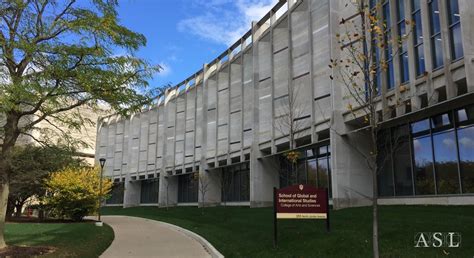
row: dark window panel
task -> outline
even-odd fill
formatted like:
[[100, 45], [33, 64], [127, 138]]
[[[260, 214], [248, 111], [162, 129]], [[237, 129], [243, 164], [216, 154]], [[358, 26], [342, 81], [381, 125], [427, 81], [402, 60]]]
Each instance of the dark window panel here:
[[441, 114], [433, 117], [431, 118], [432, 128], [437, 128], [446, 126], [450, 126], [452, 123], [452, 118], [450, 114], [446, 113], [445, 114]]
[[115, 182], [114, 184], [113, 182], [112, 188], [110, 193], [110, 197], [106, 200], [106, 204], [123, 204], [124, 194], [124, 182]]
[[395, 191], [396, 195], [401, 196], [413, 195], [412, 170], [410, 160], [409, 128], [408, 125], [404, 125], [393, 129], [392, 136], [392, 142], [394, 169], [395, 187]]
[[460, 161], [462, 192], [465, 193], [474, 193], [474, 126], [458, 128], [458, 141]]
[[461, 28], [460, 23], [457, 24], [452, 26], [450, 29], [451, 44], [452, 58], [454, 60], [462, 58], [464, 54], [463, 52], [463, 48], [461, 32]]
[[140, 203], [158, 203], [159, 187], [159, 179], [152, 179], [150, 180], [144, 180], [140, 181], [141, 185], [141, 188]]
[[416, 75], [419, 76], [425, 73], [426, 70], [425, 65], [424, 50], [423, 45], [420, 45], [415, 48], [416, 68]]
[[394, 196], [394, 186], [392, 166], [391, 149], [391, 138], [389, 129], [379, 133], [377, 142], [378, 152], [377, 158], [378, 176], [378, 186], [379, 196]]

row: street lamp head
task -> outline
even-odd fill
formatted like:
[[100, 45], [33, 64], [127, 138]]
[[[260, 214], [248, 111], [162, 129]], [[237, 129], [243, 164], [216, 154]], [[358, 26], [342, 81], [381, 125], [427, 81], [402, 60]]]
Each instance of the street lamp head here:
[[100, 158], [99, 160], [101, 168], [103, 168], [105, 164], [106, 160], [105, 158]]

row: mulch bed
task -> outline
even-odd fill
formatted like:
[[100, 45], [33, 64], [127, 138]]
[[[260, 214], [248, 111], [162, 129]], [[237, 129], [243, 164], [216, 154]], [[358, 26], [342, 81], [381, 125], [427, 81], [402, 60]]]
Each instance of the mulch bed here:
[[9, 246], [5, 248], [0, 250], [0, 257], [28, 257], [37, 256], [45, 254], [53, 253], [56, 249], [55, 247], [43, 246]]

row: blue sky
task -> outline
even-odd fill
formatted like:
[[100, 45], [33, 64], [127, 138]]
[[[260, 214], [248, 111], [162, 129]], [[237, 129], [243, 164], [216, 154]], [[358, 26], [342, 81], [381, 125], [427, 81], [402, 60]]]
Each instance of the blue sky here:
[[136, 54], [154, 64], [159, 64], [165, 69], [160, 73], [155, 75], [150, 84], [155, 87], [170, 83], [175, 85], [202, 68], [203, 64], [211, 61], [225, 50], [249, 29], [251, 21], [260, 19], [278, 0], [119, 0], [119, 6], [118, 10], [121, 23], [134, 31], [144, 34], [147, 39], [147, 46], [139, 50]]

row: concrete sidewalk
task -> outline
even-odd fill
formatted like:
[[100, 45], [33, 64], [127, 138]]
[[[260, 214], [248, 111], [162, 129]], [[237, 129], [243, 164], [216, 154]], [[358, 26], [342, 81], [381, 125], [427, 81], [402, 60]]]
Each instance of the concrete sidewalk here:
[[[193, 233], [175, 226], [157, 221], [135, 217], [121, 216], [102, 216], [102, 220], [113, 228], [115, 234], [115, 238], [111, 245], [100, 257], [214, 257], [221, 255], [204, 239]], [[213, 251], [217, 252], [217, 256]]]

